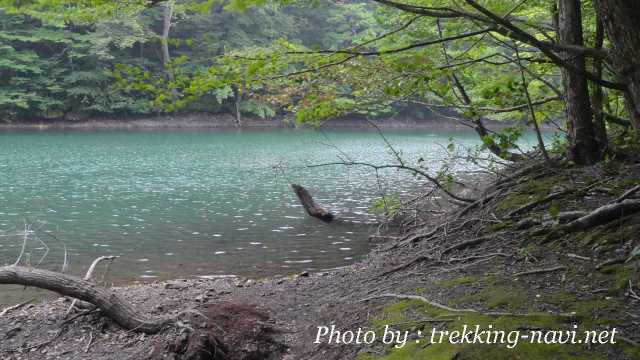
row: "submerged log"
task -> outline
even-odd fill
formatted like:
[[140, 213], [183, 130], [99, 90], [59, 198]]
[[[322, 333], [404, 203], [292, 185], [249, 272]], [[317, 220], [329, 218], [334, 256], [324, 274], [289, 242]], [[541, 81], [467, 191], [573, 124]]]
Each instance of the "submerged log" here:
[[334, 219], [334, 215], [328, 210], [317, 203], [315, 201], [311, 195], [303, 186], [295, 184], [291, 184], [291, 188], [292, 187], [308, 215], [319, 219], [325, 222], [330, 222]]

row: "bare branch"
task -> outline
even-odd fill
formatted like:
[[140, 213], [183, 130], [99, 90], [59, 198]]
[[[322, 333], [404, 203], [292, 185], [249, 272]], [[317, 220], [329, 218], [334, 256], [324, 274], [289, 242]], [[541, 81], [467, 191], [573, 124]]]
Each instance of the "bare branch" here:
[[331, 163], [317, 164], [313, 165], [309, 165], [306, 167], [311, 168], [340, 165], [345, 166], [360, 166], [369, 167], [375, 170], [386, 169], [392, 168], [399, 169], [407, 170], [414, 173], [424, 177], [434, 184], [440, 190], [453, 199], [467, 203], [471, 203], [477, 200], [455, 195], [444, 187], [438, 180], [425, 172], [419, 169], [411, 167], [404, 165], [376, 165], [368, 163], [360, 162], [333, 162]]

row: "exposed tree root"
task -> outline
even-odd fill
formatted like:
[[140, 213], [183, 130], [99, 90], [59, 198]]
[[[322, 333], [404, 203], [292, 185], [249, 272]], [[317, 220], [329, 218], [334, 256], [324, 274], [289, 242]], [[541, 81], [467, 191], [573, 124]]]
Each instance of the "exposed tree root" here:
[[553, 240], [569, 233], [583, 230], [610, 222], [635, 213], [640, 211], [640, 200], [624, 200], [623, 202], [608, 204], [600, 207], [588, 214], [564, 225], [558, 226], [551, 230], [546, 237], [545, 242]]
[[545, 273], [557, 271], [565, 270], [568, 268], [565, 266], [555, 266], [555, 267], [539, 269], [535, 269], [533, 270], [515, 273], [514, 276], [517, 277], [529, 275]]
[[586, 192], [601, 183], [605, 182], [610, 179], [604, 179], [606, 180], [598, 181], [594, 182], [583, 188], [579, 189], [569, 189], [551, 194], [540, 200], [531, 202], [525, 205], [510, 212], [505, 217], [510, 218], [520, 214], [531, 210], [539, 206], [566, 195], [577, 192], [578, 193], [582, 193]]
[[640, 191], [640, 185], [636, 185], [636, 186], [630, 189], [624, 193], [613, 202], [618, 203], [619, 203], [627, 199], [632, 196], [639, 191]]
[[425, 255], [420, 255], [402, 264], [382, 273], [380, 276], [386, 276], [391, 274], [405, 269], [417, 263], [424, 262], [422, 261], [434, 260], [430, 257]]
[[596, 265], [596, 270], [599, 270], [607, 266], [624, 263], [625, 262], [627, 258], [625, 257], [618, 257], [620, 258], [615, 258], [606, 260]]
[[445, 249], [441, 252], [441, 256], [446, 254], [452, 251], [457, 250], [465, 249], [465, 248], [477, 245], [494, 238], [496, 236], [494, 235], [490, 235], [488, 236], [487, 236], [476, 238], [459, 243], [451, 246]]
[[567, 194], [571, 193], [575, 191], [574, 189], [571, 189], [553, 193], [540, 200], [531, 202], [520, 207], [510, 212], [505, 217], [510, 218], [520, 214], [531, 210], [539, 206], [547, 203], [551, 201]]
[[555, 222], [560, 224], [575, 220], [588, 214], [587, 212], [583, 211], [567, 211], [565, 212], [561, 212], [555, 216], [547, 218], [542, 220], [531, 217], [520, 220], [514, 227], [518, 230], [524, 230], [544, 223]]
[[5, 315], [9, 312], [20, 308], [34, 301], [33, 297], [32, 299], [30, 299], [12, 306], [7, 307], [3, 309], [0, 313], [0, 317], [4, 316]]
[[[475, 313], [487, 316], [510, 316], [517, 317], [540, 316], [542, 313], [524, 313], [502, 312], [484, 312], [474, 309], [459, 309], [450, 307], [430, 300], [422, 296], [416, 295], [385, 293], [382, 294], [376, 295], [360, 300], [363, 302], [381, 298], [394, 298], [404, 300], [415, 300], [423, 302], [431, 306], [447, 311], [457, 313]], [[543, 313], [544, 315], [566, 317], [575, 317], [576, 313]]]
[[503, 192], [502, 188], [495, 191], [494, 191], [475, 201], [468, 205], [463, 209], [456, 215], [456, 219], [459, 219], [465, 215], [470, 211], [475, 208], [484, 204], [490, 201]]

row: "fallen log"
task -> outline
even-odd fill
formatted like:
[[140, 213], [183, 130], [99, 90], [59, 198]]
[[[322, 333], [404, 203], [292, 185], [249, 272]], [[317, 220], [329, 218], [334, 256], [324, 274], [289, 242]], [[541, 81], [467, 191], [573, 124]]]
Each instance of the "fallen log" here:
[[611, 221], [633, 214], [640, 211], [640, 200], [630, 200], [628, 199], [621, 202], [618, 202], [605, 205], [598, 208], [588, 214], [566, 224], [558, 226], [549, 232], [545, 240], [550, 241], [569, 233], [583, 230], [610, 222]]
[[[93, 261], [82, 280], [90, 281], [95, 269], [100, 262], [105, 261], [110, 261], [114, 260], [117, 256], [100, 256]], [[78, 302], [78, 299], [73, 299], [73, 300], [66, 313], [65, 316], [68, 316], [73, 310], [76, 306]]]
[[0, 268], [0, 284], [15, 284], [35, 287], [55, 292], [62, 295], [72, 297], [93, 304], [105, 315], [125, 329], [150, 334], [157, 333], [170, 322], [171, 318], [151, 318], [137, 311], [133, 306], [116, 295], [113, 291], [98, 287], [94, 283], [72, 276], [41, 269], [13, 265]]
[[295, 184], [290, 184], [308, 215], [319, 219], [325, 222], [330, 222], [334, 219], [334, 215], [329, 211], [320, 205], [315, 201], [311, 195], [303, 186]]

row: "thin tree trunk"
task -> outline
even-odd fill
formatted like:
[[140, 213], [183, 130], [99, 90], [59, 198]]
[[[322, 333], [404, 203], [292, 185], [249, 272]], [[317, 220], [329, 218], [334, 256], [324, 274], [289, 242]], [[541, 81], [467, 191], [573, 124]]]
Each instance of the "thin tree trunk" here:
[[612, 47], [611, 61], [620, 80], [626, 83], [628, 90], [625, 95], [626, 107], [629, 112], [632, 124], [636, 129], [640, 129], [640, 0], [595, 0], [596, 8], [602, 20]]
[[536, 116], [535, 110], [533, 106], [526, 79], [524, 68], [522, 65], [519, 50], [517, 44], [515, 46], [515, 52], [517, 61], [520, 71], [523, 90], [525, 94], [527, 101], [529, 112], [530, 122], [533, 126], [535, 131], [538, 143], [539, 148], [546, 162], [550, 165], [552, 165], [552, 162], [549, 156], [545, 146]]
[[236, 124], [239, 127], [243, 126], [242, 125], [242, 116], [240, 106], [240, 99], [238, 98], [236, 98], [235, 103], [236, 122]]
[[[602, 86], [593, 82], [592, 84], [593, 89], [591, 97], [591, 104], [594, 116], [594, 128], [595, 136], [601, 152], [605, 153], [608, 147], [608, 143], [607, 132], [603, 113], [604, 93]], [[594, 44], [594, 48], [599, 49], [603, 49], [604, 39], [604, 26], [600, 16], [596, 15], [596, 31]], [[593, 60], [594, 74], [602, 79], [603, 69], [603, 62], [601, 58], [594, 58]]]
[[[569, 158], [576, 163], [582, 165], [588, 165], [597, 162], [601, 156], [595, 136], [593, 121], [593, 116], [589, 99], [588, 83], [586, 77], [575, 72], [562, 68], [562, 74], [565, 93], [567, 120], [567, 135], [569, 146]], [[574, 45], [583, 46], [582, 17], [580, 0], [558, 0], [558, 35], [560, 43], [564, 45]], [[586, 72], [585, 59], [583, 55], [572, 53], [566, 53], [562, 55], [564, 60], [575, 68]]]
[[161, 38], [162, 62], [165, 67], [170, 63], [171, 59], [169, 48], [169, 36], [171, 27], [171, 23], [173, 15], [174, 4], [174, 0], [168, 0], [165, 4], [163, 12], [163, 26]]
[[[516, 153], [510, 152], [501, 148], [493, 139], [486, 128], [480, 116], [475, 116], [472, 120], [474, 124], [474, 129], [487, 147], [493, 154], [504, 160], [515, 162], [524, 159], [524, 156]], [[454, 94], [457, 89], [459, 94], [458, 99], [465, 105], [472, 105], [472, 100], [468, 95], [464, 87], [454, 72], [453, 72], [448, 77], [448, 82], [454, 86]], [[450, 62], [445, 43], [443, 41], [442, 46], [442, 50], [447, 66]], [[438, 18], [437, 26], [440, 39], [443, 39], [442, 27]]]

